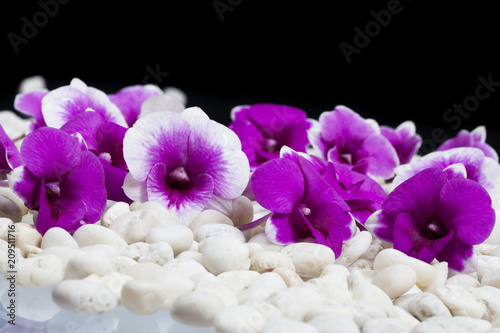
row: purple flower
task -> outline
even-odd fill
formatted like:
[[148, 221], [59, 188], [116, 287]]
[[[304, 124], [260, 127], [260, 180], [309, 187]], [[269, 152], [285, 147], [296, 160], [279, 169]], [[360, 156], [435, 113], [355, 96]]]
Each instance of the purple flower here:
[[270, 241], [281, 244], [288, 244], [313, 238], [318, 243], [330, 247], [338, 258], [341, 252], [343, 241], [352, 237], [355, 224], [354, 220], [349, 211], [349, 207], [335, 191], [323, 178], [313, 165], [302, 156], [290, 154], [284, 154], [282, 158], [274, 159], [264, 163], [255, 170], [251, 177], [251, 189], [258, 203], [267, 209], [273, 212], [266, 224], [265, 229], [266, 236]]
[[72, 233], [84, 224], [97, 222], [105, 210], [106, 200], [106, 192], [104, 184], [104, 173], [100, 162], [94, 154], [82, 148], [77, 138], [55, 128], [44, 127], [36, 130], [26, 136], [21, 146], [21, 155], [24, 165], [17, 167], [8, 176], [9, 184], [11, 188], [25, 203], [28, 208], [39, 211], [36, 223], [36, 229], [43, 235], [50, 227], [61, 227]]
[[412, 121], [405, 121], [399, 125], [396, 129], [386, 126], [380, 126], [380, 131], [382, 135], [388, 139], [397, 152], [400, 164], [405, 164], [410, 162], [412, 158], [417, 152], [422, 142], [422, 139], [420, 135], [416, 134], [416, 130], [415, 125]]
[[370, 119], [366, 120], [350, 109], [344, 106], [338, 106], [332, 111], [324, 112], [320, 115], [319, 120], [309, 132], [310, 141], [314, 148], [325, 158], [335, 163], [340, 163], [351, 165], [354, 171], [365, 174], [371, 177], [391, 178], [394, 174], [394, 169], [399, 163], [398, 156], [396, 151], [387, 138], [381, 135], [379, 126], [375, 121]]
[[240, 106], [233, 108], [231, 115], [232, 121], [229, 126], [238, 136], [242, 143], [242, 148], [249, 160], [251, 169], [253, 170], [264, 162], [279, 157], [281, 147], [285, 145], [299, 152], [305, 152], [309, 142], [307, 136], [307, 131], [311, 125], [305, 112], [299, 109], [290, 106], [271, 104], [256, 104], [248, 106]]
[[81, 80], [74, 78], [71, 82], [69, 86], [60, 87], [49, 92], [42, 100], [42, 113], [46, 124], [51, 127], [60, 128], [68, 121], [78, 114], [88, 110], [96, 111], [105, 121], [114, 122], [121, 126], [128, 127], [127, 123], [123, 115], [116, 105], [112, 103], [105, 93], [93, 87], [89, 87]]
[[26, 134], [31, 132], [38, 128], [47, 126], [46, 125], [42, 112], [42, 99], [50, 92], [46, 89], [40, 89], [42, 90], [37, 90], [26, 93], [21, 93], [16, 95], [14, 103], [14, 108], [21, 113], [33, 118], [32, 122], [29, 125], [26, 130]]
[[155, 85], [134, 85], [123, 88], [116, 93], [108, 95], [110, 101], [116, 105], [120, 110], [129, 126], [132, 126], [137, 120], [141, 112], [141, 106], [145, 100], [152, 96], [163, 94], [162, 90]]
[[409, 164], [402, 165], [396, 168], [396, 176], [391, 184], [395, 187], [419, 172], [430, 167], [436, 167], [442, 170], [449, 166], [457, 163], [461, 163], [465, 166], [467, 178], [476, 181], [487, 190], [491, 197], [494, 203], [500, 196], [500, 186], [496, 181], [499, 174], [500, 168], [497, 162], [492, 158], [486, 157], [483, 151], [477, 148], [467, 147], [463, 148], [454, 148], [444, 151], [438, 151], [428, 154]]
[[413, 257], [429, 263], [435, 258], [440, 261], [448, 261], [449, 268], [458, 271], [469, 273], [475, 270], [477, 265], [474, 254], [473, 246], [481, 243], [488, 237], [492, 230], [495, 222], [495, 212], [492, 207], [490, 195], [478, 183], [466, 178], [465, 167], [461, 164], [454, 164], [443, 170], [439, 168], [428, 168], [418, 173], [401, 184], [392, 191], [382, 205], [382, 209], [370, 216], [365, 225], [372, 232], [381, 239], [394, 244], [394, 248]]
[[86, 111], [77, 115], [61, 127], [61, 130], [69, 134], [73, 134], [78, 133], [84, 140], [86, 148], [97, 156], [103, 168], [105, 176], [105, 186], [108, 200], [121, 201], [131, 203], [131, 199], [126, 196], [122, 188], [125, 177], [128, 173], [128, 169], [123, 156], [123, 140], [127, 129], [112, 122], [104, 121], [100, 115], [92, 111]]
[[22, 162], [19, 151], [13, 142], [3, 129], [2, 125], [0, 125], [0, 182], [7, 179], [7, 174], [17, 167], [23, 163]]
[[438, 147], [437, 151], [441, 151], [448, 150], [453, 148], [462, 147], [473, 147], [481, 149], [487, 158], [488, 157], [492, 158], [498, 162], [499, 158], [497, 153], [491, 146], [486, 143], [486, 130], [484, 126], [480, 126], [476, 128], [471, 132], [466, 131], [468, 130], [462, 130], [458, 133], [456, 137], [449, 139], [444, 142]]
[[207, 204], [214, 196], [224, 199], [232, 199], [241, 195], [249, 180], [249, 161], [241, 150], [241, 143], [235, 133], [223, 125], [211, 120], [199, 107], [185, 109], [182, 113], [166, 112], [155, 112], [140, 118], [127, 132], [124, 139], [124, 157], [130, 171], [125, 180], [124, 189], [126, 194], [135, 201], [157, 201], [170, 210], [179, 222], [188, 225], [197, 214], [202, 211]]

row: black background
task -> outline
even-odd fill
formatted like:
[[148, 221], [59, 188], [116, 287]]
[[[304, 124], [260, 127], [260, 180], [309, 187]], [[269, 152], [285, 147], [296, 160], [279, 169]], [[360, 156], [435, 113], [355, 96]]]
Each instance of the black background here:
[[339, 45], [343, 42], [354, 45], [355, 27], [364, 30], [375, 19], [371, 13], [386, 9], [393, 1], [296, 1], [252, 1], [248, 0], [127, 2], [72, 0], [58, 6], [58, 12], [39, 25], [37, 33], [18, 46], [17, 54], [8, 36], [21, 35], [25, 20], [33, 23], [43, 9], [40, 3], [50, 3], [56, 0], [3, 2], [1, 13], [1, 43], [0, 110], [12, 108], [19, 81], [28, 76], [41, 75], [46, 78], [49, 90], [68, 84], [73, 77], [78, 77], [87, 83], [110, 94], [125, 86], [143, 83], [149, 73], [148, 69], [166, 72], [156, 81], [150, 76], [149, 83], [180, 88], [187, 94], [189, 106], [199, 106], [217, 121], [228, 124], [230, 110], [235, 105], [267, 102], [286, 104], [302, 108], [312, 119], [342, 103], [364, 116], [376, 119], [380, 124], [394, 126], [405, 120], [414, 120], [429, 149], [433, 147], [432, 131], [439, 128], [448, 136], [454, 136], [462, 127], [469, 130], [485, 124], [488, 132], [487, 142], [500, 150], [500, 124], [496, 119], [500, 104], [500, 86], [466, 118], [460, 117], [460, 124], [442, 119], [446, 110], [474, 95], [479, 75], [500, 83], [499, 18], [493, 2], [432, 2], [400, 0], [400, 13], [391, 15], [391, 21], [370, 39], [369, 43], [351, 56], [351, 63], [347, 62]]

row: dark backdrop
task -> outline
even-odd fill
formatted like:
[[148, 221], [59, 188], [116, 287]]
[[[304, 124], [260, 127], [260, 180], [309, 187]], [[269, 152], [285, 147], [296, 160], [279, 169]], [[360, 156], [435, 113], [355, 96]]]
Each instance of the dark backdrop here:
[[313, 118], [339, 104], [347, 105], [365, 117], [375, 118], [380, 124], [395, 126], [409, 118], [416, 122], [418, 131], [426, 140], [427, 152], [447, 136], [455, 135], [461, 127], [470, 130], [479, 125], [487, 125], [488, 140], [496, 149], [500, 149], [500, 126], [496, 119], [500, 104], [499, 37], [499, 19], [492, 2], [439, 2], [402, 0], [378, 1], [271, 1], [250, 0], [168, 1], [152, 1], [119, 2], [86, 0], [43, 0], [39, 1], [10, 1], [1, 5], [1, 90], [0, 109], [11, 109], [18, 84], [24, 77], [39, 74], [46, 78], [49, 90], [68, 83], [74, 76], [110, 94], [124, 86], [146, 82], [178, 87], [186, 92], [189, 106], [200, 105], [213, 119], [228, 124], [230, 110], [234, 105], [268, 102], [292, 105], [302, 108]]

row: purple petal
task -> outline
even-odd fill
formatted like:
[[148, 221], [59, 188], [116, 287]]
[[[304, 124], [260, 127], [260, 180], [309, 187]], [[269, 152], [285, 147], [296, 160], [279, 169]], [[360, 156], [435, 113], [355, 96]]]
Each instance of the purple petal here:
[[399, 159], [395, 150], [388, 140], [384, 136], [374, 134], [366, 137], [359, 149], [357, 160], [355, 160], [353, 164], [354, 166], [353, 170], [358, 171], [372, 177], [381, 177], [387, 179], [393, 177], [394, 173], [394, 168], [399, 165]]
[[148, 201], [147, 190], [147, 182], [142, 182], [135, 180], [130, 172], [125, 176], [123, 187], [125, 195], [134, 201], [139, 202], [143, 202]]
[[42, 113], [42, 98], [50, 92], [46, 88], [41, 90], [37, 90], [22, 94], [16, 95], [14, 103], [14, 108], [18, 111], [35, 119], [36, 120], [37, 128], [46, 126]]
[[393, 243], [393, 235], [394, 225], [396, 217], [392, 217], [388, 215], [381, 209], [375, 212], [369, 216], [364, 225], [365, 228], [377, 237], [387, 242]]
[[273, 213], [268, 220], [265, 227], [265, 233], [267, 238], [272, 242], [285, 245], [294, 243], [300, 240], [298, 233], [302, 230], [307, 230], [307, 225], [304, 217], [300, 214], [296, 208], [289, 214]]
[[437, 149], [437, 151], [443, 151], [459, 147], [475, 147], [480, 149], [484, 152], [485, 156], [492, 158], [497, 162], [499, 160], [497, 152], [489, 145], [485, 142], [486, 138], [486, 130], [484, 126], [479, 126], [470, 133], [466, 130], [462, 130], [458, 133], [456, 137], [447, 140], [440, 145]]
[[96, 134], [99, 128], [104, 122], [100, 115], [93, 111], [86, 111], [76, 115], [66, 123], [59, 129], [69, 134], [79, 133], [83, 138], [89, 150], [91, 150], [96, 153], [98, 152], [97, 145], [97, 141]]
[[13, 142], [8, 136], [0, 124], [0, 174], [3, 172], [9, 172], [13, 169], [23, 164], [22, 162], [20, 154], [17, 148]]
[[402, 123], [395, 129], [385, 126], [380, 127], [381, 134], [388, 139], [395, 149], [398, 155], [399, 160], [401, 164], [405, 164], [410, 162], [412, 158], [417, 152], [422, 142], [422, 138], [416, 132], [415, 124], [411, 121], [406, 121]]
[[398, 250], [412, 257], [416, 258], [429, 264], [436, 256], [448, 243], [454, 234], [452, 229], [440, 238], [432, 237], [426, 229], [428, 225], [427, 221], [418, 219], [408, 213], [403, 213], [398, 216], [394, 224], [394, 232], [393, 236], [394, 242], [394, 249]]
[[444, 261], [448, 263], [448, 268], [465, 274], [474, 273], [477, 269], [477, 258], [474, 252], [473, 246], [462, 242], [457, 238], [453, 237], [448, 243], [440, 252], [436, 257], [436, 259], [443, 262]]
[[443, 170], [446, 174], [448, 179], [459, 178], [467, 178], [467, 173], [465, 167], [462, 163], [456, 163], [458, 164], [453, 164], [447, 167]]
[[112, 122], [104, 122], [98, 129], [96, 134], [97, 150], [98, 154], [108, 153], [110, 157], [112, 166], [128, 171], [128, 168], [124, 158], [123, 151], [123, 141], [126, 133], [129, 129]]
[[105, 93], [97, 89], [86, 86], [80, 79], [73, 79], [69, 86], [64, 86], [51, 91], [42, 99], [42, 113], [47, 125], [52, 127], [59, 128], [75, 116], [90, 109], [96, 112], [106, 121], [111, 121], [125, 127], [128, 127], [124, 117], [116, 105], [111, 102]]
[[80, 200], [84, 203], [86, 211], [84, 215], [83, 219], [87, 221], [94, 222], [98, 221], [106, 207], [106, 192], [104, 174], [103, 168], [97, 157], [92, 153], [88, 151], [83, 151], [81, 155], [80, 163], [70, 171], [60, 184], [61, 196], [71, 198], [75, 201]]
[[300, 203], [304, 194], [304, 176], [300, 167], [292, 160], [280, 158], [268, 161], [255, 170], [251, 178], [251, 189], [258, 203], [264, 207], [276, 213], [287, 214], [291, 213], [293, 208]]
[[261, 133], [255, 125], [250, 121], [245, 119], [240, 121], [233, 121], [228, 127], [235, 132], [238, 136], [242, 144], [242, 150], [246, 155], [249, 161], [250, 165], [253, 170], [261, 164], [265, 162], [261, 157], [257, 155], [257, 151], [259, 151], [261, 147], [261, 143], [264, 139]]
[[486, 190], [477, 183], [468, 179], [454, 178], [447, 182], [443, 187], [440, 194], [440, 203], [437, 211], [441, 219], [447, 228], [454, 230], [456, 238], [465, 244], [474, 245], [479, 244], [486, 240], [493, 229], [495, 222], [495, 211], [491, 204], [491, 199]]
[[99, 157], [99, 161], [100, 161], [103, 168], [105, 179], [105, 186], [107, 195], [107, 199], [115, 201], [119, 201], [128, 203], [132, 203], [132, 201], [125, 193], [122, 187], [123, 187], [125, 178], [128, 173], [128, 171], [123, 170], [112, 165], [102, 157]]
[[108, 95], [110, 101], [118, 107], [123, 115], [129, 127], [133, 125], [137, 120], [141, 111], [141, 107], [145, 100], [152, 96], [162, 94], [161, 89], [154, 85], [136, 85], [123, 88], [114, 94]]
[[189, 182], [188, 187], [184, 189], [178, 189], [169, 187], [166, 182], [167, 176], [167, 170], [165, 164], [159, 163], [152, 168], [147, 180], [147, 186], [148, 200], [159, 202], [171, 211], [176, 220], [185, 225], [189, 225], [196, 215], [202, 211], [212, 196], [214, 191], [214, 183], [211, 176], [206, 174], [202, 174], [197, 176]]
[[47, 180], [54, 180], [59, 179], [80, 163], [81, 153], [81, 148], [77, 140], [66, 133], [58, 129], [47, 127], [43, 127], [29, 134], [24, 140], [21, 147], [21, 155], [24, 162], [28, 169], [36, 176], [43, 177]]
[[40, 202], [40, 190], [41, 178], [35, 176], [29, 169], [24, 166], [19, 166], [12, 171], [7, 177], [8, 177], [9, 186], [13, 191], [18, 196], [24, 201], [27, 207], [34, 210], [38, 209]]
[[246, 118], [253, 122], [259, 128], [267, 131], [269, 135], [283, 131], [288, 124], [299, 124], [306, 121], [306, 114], [303, 110], [293, 107], [285, 105], [269, 104], [254, 104], [245, 109], [246, 108], [241, 108], [238, 113], [238, 117], [244, 114], [246, 115]]

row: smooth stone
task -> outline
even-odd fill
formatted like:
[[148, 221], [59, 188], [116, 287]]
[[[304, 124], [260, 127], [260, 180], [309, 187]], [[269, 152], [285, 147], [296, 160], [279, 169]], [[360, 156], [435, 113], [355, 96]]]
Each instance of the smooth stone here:
[[448, 267], [448, 263], [446, 262], [440, 262], [431, 266], [435, 267], [434, 268], [436, 272], [436, 277], [434, 281], [430, 284], [424, 287], [420, 286], [421, 291], [433, 292], [439, 288], [440, 287], [444, 286], [448, 278], [448, 274], [449, 272]]
[[16, 277], [17, 283], [21, 286], [31, 288], [45, 288], [58, 283], [64, 279], [64, 266], [60, 259], [54, 255], [44, 255], [42, 256], [37, 256], [18, 261], [16, 269], [17, 271]]
[[189, 276], [189, 279], [193, 281], [195, 285], [195, 286], [200, 283], [207, 282], [216, 282], [218, 281], [218, 277], [214, 275], [214, 274], [207, 271], [203, 272], [200, 272], [193, 275]]
[[150, 244], [148, 253], [140, 256], [137, 261], [140, 263], [149, 262], [155, 263], [159, 265], [163, 265], [170, 261], [174, 259], [174, 253], [172, 247], [167, 243], [158, 243], [156, 244]]
[[310, 279], [302, 284], [301, 287], [306, 287], [311, 288], [321, 295], [331, 300], [338, 302], [342, 304], [347, 301], [353, 298], [352, 294], [347, 288], [343, 288], [335, 283], [330, 281], [329, 281], [328, 277], [324, 277], [320, 278], [314, 278]]
[[127, 257], [128, 257], [136, 261], [142, 256], [149, 254], [151, 250], [151, 245], [147, 243], [143, 242], [137, 242], [126, 246], [122, 251], [121, 255]]
[[276, 251], [280, 251], [284, 246], [284, 245], [272, 243], [272, 242], [268, 240], [264, 232], [261, 232], [251, 237], [248, 241], [248, 243], [255, 243], [259, 244], [266, 250]]
[[196, 261], [201, 264], [202, 264], [202, 256], [200, 252], [195, 251], [187, 250], [189, 251], [184, 251], [179, 254], [174, 258], [179, 259], [188, 259]]
[[437, 274], [435, 268], [431, 265], [417, 259], [410, 257], [403, 253], [397, 250], [389, 248], [384, 250], [380, 251], [374, 260], [374, 269], [376, 273], [383, 269], [387, 267], [391, 266], [395, 264], [404, 264], [408, 266], [414, 270], [417, 275], [417, 286], [424, 288], [432, 283], [436, 278]]
[[91, 282], [100, 283], [104, 285], [116, 296], [118, 301], [122, 300], [121, 299], [121, 294], [123, 286], [126, 282], [133, 280], [132, 277], [125, 274], [113, 271], [104, 275], [100, 276], [93, 274], [86, 277], [85, 279]]
[[417, 275], [413, 269], [406, 265], [402, 264], [396, 264], [385, 268], [379, 271], [370, 282], [381, 289], [392, 299], [398, 298], [406, 292], [413, 286], [415, 285], [417, 279]]
[[262, 274], [261, 274], [251, 282], [246, 290], [244, 290], [237, 295], [239, 300], [240, 304], [250, 302], [265, 300], [271, 295], [284, 290], [288, 288], [285, 282], [279, 274], [271, 272], [267, 272]]
[[339, 303], [333, 301], [331, 304], [324, 306], [319, 306], [311, 308], [307, 313], [304, 322], [308, 322], [320, 315], [331, 313], [338, 314], [350, 319], [354, 319], [354, 315], [352, 309]]
[[228, 271], [221, 273], [216, 276], [217, 281], [229, 288], [233, 293], [238, 294], [248, 288], [252, 282], [260, 276], [259, 272], [253, 271]]
[[107, 257], [109, 259], [111, 259], [120, 255], [120, 251], [115, 247], [110, 245], [104, 244], [94, 244], [96, 245], [85, 246], [80, 248], [80, 250], [84, 252], [86, 254], [93, 254], [95, 255]]
[[474, 318], [482, 318], [486, 311], [486, 306], [483, 304], [478, 302], [464, 287], [456, 285], [446, 285], [439, 288], [434, 292], [441, 300], [450, 310], [453, 316], [466, 316]]
[[207, 272], [207, 268], [205, 268], [202, 264], [195, 260], [179, 258], [174, 259], [170, 260], [162, 266], [162, 269], [168, 272], [175, 273], [187, 277], [203, 272]]
[[109, 227], [114, 221], [117, 217], [123, 214], [128, 213], [132, 210], [130, 210], [130, 205], [124, 202], [116, 202], [106, 210], [101, 219], [101, 225], [105, 227]]
[[387, 317], [389, 318], [396, 319], [397, 321], [401, 326], [406, 328], [411, 331], [412, 328], [420, 323], [421, 322], [408, 312], [404, 310], [398, 306], [392, 306], [387, 312]]
[[156, 280], [146, 279], [136, 279], [128, 281], [124, 284], [121, 293], [121, 304], [127, 309], [133, 313], [141, 315], [149, 315], [159, 310], [163, 304], [167, 294], [167, 290], [168, 286], [166, 284]]
[[308, 333], [319, 333], [318, 329], [310, 324], [298, 321], [283, 317], [279, 318], [274, 318], [269, 321], [266, 325], [262, 331], [262, 333], [289, 333], [293, 332]]
[[490, 286], [495, 287], [500, 289], [500, 270], [493, 270], [484, 274], [481, 280], [481, 284], [484, 286]]
[[230, 216], [229, 216], [233, 222], [235, 226], [245, 225], [246, 224], [251, 223], [254, 217], [254, 212], [252, 202], [251, 200], [244, 196], [240, 196], [232, 200], [232, 212]]
[[350, 271], [344, 266], [336, 264], [329, 264], [323, 268], [322, 273], [321, 271], [320, 277], [328, 276], [329, 280], [330, 281], [337, 284], [343, 288], [348, 289], [349, 285]]
[[219, 297], [211, 293], [200, 291], [193, 291], [183, 294], [176, 298], [172, 305], [170, 312], [173, 319], [181, 323], [192, 326], [208, 327], [213, 325], [214, 317], [225, 307], [223, 300]]
[[500, 268], [500, 257], [492, 256], [479, 255], [478, 257], [478, 261], [477, 274], [478, 280], [482, 279], [483, 275], [490, 271], [495, 270], [499, 270]]
[[81, 247], [99, 244], [103, 244], [110, 245], [117, 248], [120, 251], [124, 249], [127, 245], [126, 241], [122, 238], [116, 232], [111, 229], [101, 226], [93, 224], [86, 224], [77, 229], [73, 235], [73, 237], [79, 246]]
[[237, 228], [233, 226], [225, 224], [213, 223], [207, 223], [209, 224], [204, 224], [196, 228], [193, 233], [194, 240], [200, 243], [206, 239], [210, 238], [231, 237], [236, 239], [245, 244], [246, 240], [245, 235]]
[[351, 294], [352, 292], [353, 299], [365, 302], [369, 302], [377, 305], [385, 310], [392, 308], [392, 301], [390, 297], [381, 289], [373, 284], [365, 283], [361, 283], [354, 286], [351, 290]]
[[20, 222], [22, 219], [23, 214], [22, 213], [22, 208], [15, 202], [9, 198], [5, 196], [0, 194], [0, 217], [3, 218], [7, 218], [13, 221], [14, 222]]
[[353, 314], [353, 319], [357, 325], [361, 328], [365, 325], [365, 323], [372, 319], [379, 318], [386, 318], [387, 316], [386, 311], [381, 307], [374, 303], [356, 300], [351, 300], [344, 303], [344, 307], [345, 306], [351, 309]]
[[191, 279], [181, 275], [173, 273], [165, 273], [158, 276], [157, 279], [163, 283], [165, 287], [165, 296], [161, 308], [168, 311], [171, 310], [173, 302], [181, 295], [185, 294], [194, 290], [195, 282]]
[[43, 251], [41, 248], [34, 246], [27, 244], [29, 245], [25, 245], [24, 249], [23, 254], [26, 258], [29, 258], [35, 256], [39, 254]]
[[372, 235], [367, 231], [361, 231], [353, 237], [343, 243], [342, 247], [342, 251], [340, 255], [335, 262], [337, 264], [342, 265], [347, 267], [357, 260], [361, 255], [367, 251], [372, 242]]
[[260, 333], [267, 323], [267, 318], [252, 305], [243, 304], [245, 305], [238, 305], [224, 308], [218, 313], [216, 315], [213, 322], [216, 332], [221, 333], [232, 333], [236, 332], [255, 333]]
[[125, 273], [126, 269], [129, 267], [137, 264], [137, 261], [134, 260], [128, 257], [121, 255], [111, 259], [111, 262], [113, 266], [115, 271], [119, 273]]
[[480, 288], [475, 288], [470, 290], [470, 294], [481, 304], [483, 304], [486, 308], [486, 312], [482, 319], [492, 320], [496, 316], [500, 316], [500, 289], [490, 286], [484, 286]]
[[150, 230], [146, 237], [146, 243], [153, 244], [163, 242], [165, 242], [172, 247], [175, 256], [184, 251], [187, 251], [191, 246], [194, 239], [193, 233], [190, 228], [186, 227], [186, 226], [174, 224], [174, 225], [160, 227], [154, 228]]
[[[10, 226], [11, 226], [14, 224], [12, 220], [7, 218], [1, 218], [0, 216], [0, 240], [2, 240], [8, 242], [8, 240], [9, 230], [12, 230]], [[11, 239], [14, 235], [11, 231], [10, 233], [11, 235]], [[15, 230], [15, 225], [14, 228]]]
[[54, 255], [58, 257], [61, 261], [63, 265], [64, 270], [67, 265], [67, 264], [71, 258], [81, 255], [85, 254], [86, 253], [79, 249], [68, 248], [61, 246], [53, 246], [43, 250], [39, 255], [39, 256], [50, 255]]
[[325, 267], [329, 264], [333, 264], [335, 260], [335, 253], [328, 247], [320, 244], [310, 243], [296, 243], [285, 246], [279, 251], [289, 257], [293, 263], [297, 274], [303, 278], [308, 278], [319, 277]]
[[226, 271], [247, 270], [250, 268], [250, 258], [248, 257], [249, 251], [247, 247], [239, 240], [233, 237], [211, 237], [203, 241], [200, 245], [200, 251], [202, 255], [202, 262], [206, 269], [216, 275]]
[[65, 246], [63, 247], [78, 249], [79, 245], [71, 235], [71, 234], [64, 229], [59, 227], [52, 227], [43, 235], [40, 248], [45, 249], [54, 246]]
[[65, 279], [82, 279], [92, 274], [100, 276], [107, 274], [115, 270], [109, 258], [104, 256], [100, 256], [96, 254], [84, 254], [71, 258], [68, 262], [65, 271]]
[[359, 258], [347, 267], [349, 271], [356, 269], [366, 271], [373, 271], [373, 260], [368, 259], [364, 258]]
[[117, 297], [104, 285], [83, 280], [77, 280], [67, 279], [55, 286], [52, 292], [52, 296], [56, 304], [63, 309], [80, 314], [97, 314], [107, 312], [116, 307], [117, 303]]
[[16, 247], [23, 251], [26, 245], [30, 245], [40, 247], [42, 238], [42, 235], [38, 232], [34, 226], [21, 222], [17, 223], [14, 223], [15, 227], [15, 243]]
[[13, 191], [10, 187], [0, 187], [0, 195], [1, 195], [11, 200], [17, 204], [20, 208], [21, 209], [21, 213], [24, 217], [24, 215], [28, 214], [28, 208], [24, 205], [24, 201], [16, 194]]
[[471, 276], [460, 274], [448, 278], [445, 284], [447, 286], [454, 285], [461, 286], [467, 289], [472, 288], [476, 288], [481, 287], [481, 283], [475, 278]]
[[275, 268], [282, 267], [291, 269], [295, 272], [295, 267], [291, 259], [286, 255], [280, 252], [264, 250], [258, 252], [250, 258], [250, 270], [256, 271], [260, 273], [268, 272], [274, 270]]
[[126, 267], [123, 273], [130, 276], [135, 279], [146, 279], [153, 278], [164, 273], [164, 269], [160, 265], [150, 262], [143, 263], [139, 263]]
[[278, 267], [274, 269], [271, 271], [278, 274], [282, 277], [286, 284], [289, 288], [300, 284], [304, 282], [303, 281], [301, 277], [294, 271], [296, 270], [286, 267]]
[[477, 323], [473, 323], [462, 317], [435, 316], [431, 317], [417, 325], [413, 328], [412, 333], [444, 332], [467, 333], [476, 333], [485, 332], [481, 328], [477, 326]]
[[217, 281], [206, 281], [196, 284], [194, 291], [201, 291], [214, 294], [220, 297], [223, 301], [226, 307], [239, 305], [238, 299], [235, 293], [229, 288], [225, 285]]
[[412, 331], [409, 329], [407, 323], [403, 320], [396, 318], [387, 318], [379, 318], [371, 319], [366, 322], [363, 327], [363, 333], [368, 332], [372, 330], [376, 331], [380, 329], [381, 327], [385, 327], [385, 331], [390, 332], [401, 332], [408, 333]]
[[260, 251], [264, 251], [264, 247], [261, 244], [257, 243], [245, 243], [245, 246], [247, 246], [249, 250], [249, 256], [250, 258]]
[[201, 226], [205, 224], [223, 224], [231, 226], [234, 226], [234, 224], [230, 218], [220, 212], [216, 210], [211, 209], [207, 209], [198, 214], [191, 223], [189, 227], [193, 232]]
[[424, 292], [416, 295], [409, 303], [408, 308], [409, 312], [419, 320], [423, 321], [431, 317], [438, 316], [452, 316], [450, 310], [446, 306], [437, 296], [432, 293], [428, 292]]

